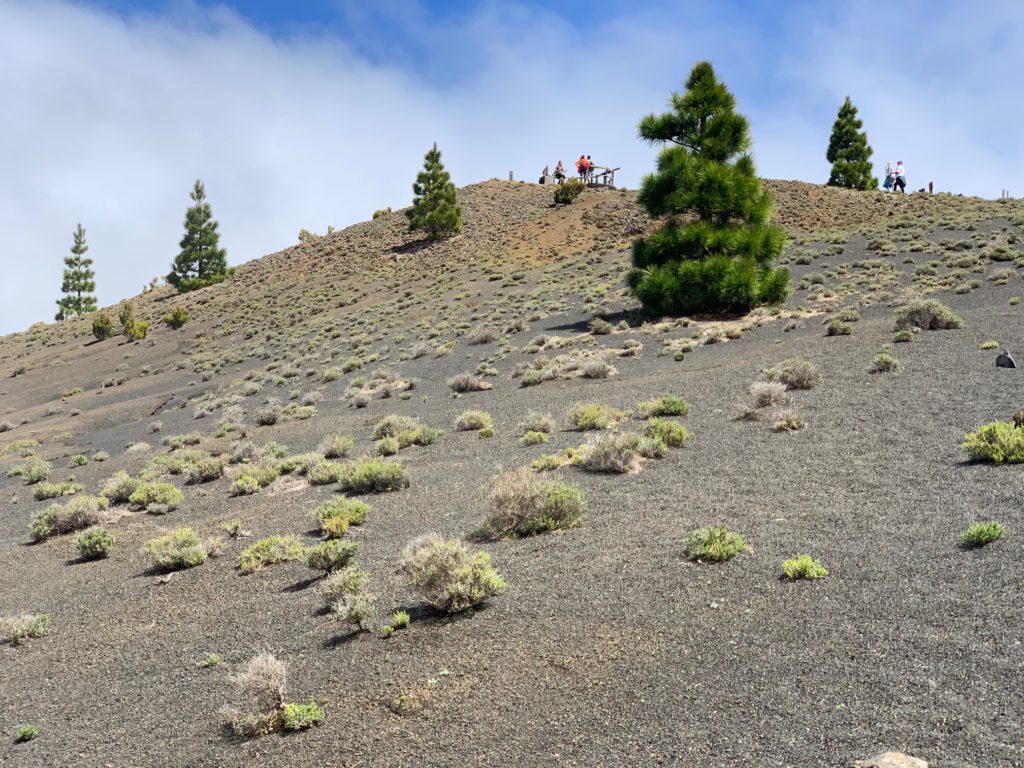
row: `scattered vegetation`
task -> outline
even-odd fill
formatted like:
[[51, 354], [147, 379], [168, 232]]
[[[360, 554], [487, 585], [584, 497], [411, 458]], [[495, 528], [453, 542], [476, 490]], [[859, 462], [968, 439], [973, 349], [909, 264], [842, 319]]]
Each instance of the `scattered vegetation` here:
[[970, 526], [961, 534], [961, 538], [965, 546], [972, 548], [976, 548], [984, 546], [1002, 538], [1005, 532], [1005, 527], [1002, 523], [995, 521], [989, 521], [985, 522], [975, 522]]
[[183, 495], [180, 489], [168, 482], [146, 482], [140, 484], [128, 499], [131, 504], [141, 508], [152, 514], [165, 514], [177, 508], [183, 502]]
[[967, 434], [960, 447], [973, 459], [987, 461], [998, 464], [1005, 463], [1024, 463], [1024, 424], [1018, 426], [1013, 422], [996, 421], [982, 426], [974, 432]]
[[462, 612], [481, 603], [490, 597], [502, 594], [505, 589], [505, 582], [493, 567], [489, 553], [481, 551], [470, 552], [462, 541], [455, 539], [447, 540], [437, 534], [428, 534], [413, 541], [402, 551], [401, 569], [406, 575], [412, 588], [437, 610], [452, 614]]
[[285, 730], [302, 730], [321, 723], [325, 715], [323, 710], [317, 703], [295, 704], [286, 701], [287, 667], [271, 653], [264, 651], [250, 660], [246, 667], [235, 679], [238, 700], [237, 705], [223, 708], [221, 712], [232, 731], [238, 736], [250, 738]]
[[664, 395], [656, 400], [643, 402], [639, 404], [638, 409], [641, 417], [645, 419], [654, 417], [669, 416], [685, 416], [689, 411], [689, 404], [683, 399], [673, 395]]
[[260, 540], [244, 550], [237, 558], [236, 565], [243, 574], [251, 574], [267, 566], [293, 560], [304, 560], [306, 550], [299, 538], [292, 534], [266, 537]]
[[727, 561], [739, 553], [752, 551], [751, 547], [746, 543], [742, 535], [723, 526], [716, 525], [693, 531], [688, 538], [685, 545], [686, 556], [691, 560], [717, 562]]
[[588, 431], [605, 429], [624, 418], [624, 413], [601, 403], [592, 402], [590, 403], [578, 403], [570, 410], [569, 421], [573, 426], [582, 431]]
[[103, 559], [109, 556], [116, 539], [103, 527], [98, 525], [89, 527], [76, 535], [74, 542], [82, 559], [87, 560]]
[[205, 541], [190, 527], [182, 527], [150, 540], [143, 547], [143, 552], [152, 558], [154, 568], [164, 571], [181, 570], [197, 566], [205, 562], [209, 556], [219, 550], [221, 544], [216, 539]]
[[785, 577], [791, 580], [813, 580], [823, 578], [828, 576], [828, 572], [819, 561], [806, 554], [797, 554], [794, 558], [783, 561], [782, 567]]
[[358, 551], [358, 543], [336, 539], [329, 539], [305, 550], [304, 561], [307, 567], [325, 574], [345, 568], [353, 561]]
[[794, 389], [805, 390], [810, 389], [822, 382], [823, 378], [816, 365], [810, 361], [799, 358], [789, 358], [776, 366], [761, 371], [767, 382], [777, 382], [785, 385], [787, 389], [794, 390]]
[[480, 538], [495, 539], [506, 537], [523, 537], [555, 530], [572, 528], [580, 523], [587, 510], [587, 501], [583, 491], [576, 486], [551, 479], [542, 478], [526, 468], [500, 474], [490, 481], [488, 498], [489, 514], [477, 534]]
[[51, 617], [49, 613], [40, 613], [38, 614], [24, 614], [0, 618], [0, 631], [5, 641], [16, 647], [26, 639], [44, 636], [50, 634], [51, 624]]
[[936, 299], [921, 299], [912, 302], [897, 311], [895, 326], [895, 331], [910, 330], [917, 328], [924, 330], [959, 329], [964, 326], [964, 321], [946, 306]]

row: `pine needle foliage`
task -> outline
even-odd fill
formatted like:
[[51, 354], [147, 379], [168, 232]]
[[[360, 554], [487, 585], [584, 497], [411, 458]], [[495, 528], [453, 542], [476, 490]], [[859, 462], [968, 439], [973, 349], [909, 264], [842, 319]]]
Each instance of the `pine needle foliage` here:
[[456, 188], [441, 161], [441, 153], [435, 142], [433, 146], [426, 154], [423, 168], [413, 185], [414, 196], [412, 208], [407, 212], [410, 222], [410, 231], [423, 231], [429, 240], [434, 241], [445, 239], [459, 233], [462, 227], [462, 211], [458, 204]]
[[633, 244], [633, 269], [628, 278], [630, 287], [650, 314], [669, 315], [747, 310], [756, 306], [782, 302], [788, 294], [789, 271], [771, 267], [785, 243], [785, 232], [769, 222], [772, 200], [757, 176], [750, 149], [749, 125], [746, 118], [734, 111], [735, 98], [717, 78], [710, 62], [700, 62], [694, 67], [685, 84], [685, 93], [672, 93], [669, 113], [644, 117], [639, 126], [640, 137], [650, 143], [668, 144], [659, 156], [656, 172], [645, 177], [637, 199], [652, 217], [668, 217], [662, 226]]
[[226, 250], [219, 247], [218, 222], [213, 219], [211, 206], [206, 200], [205, 187], [202, 181], [197, 179], [190, 196], [194, 204], [187, 209], [184, 225], [185, 233], [179, 244], [181, 250], [173, 263], [171, 272], [167, 276], [167, 281], [181, 292], [186, 292], [224, 281], [230, 274], [226, 259]]
[[866, 133], [862, 129], [863, 122], [857, 116], [857, 110], [848, 96], [839, 109], [832, 131], [826, 155], [827, 160], [833, 165], [827, 185], [860, 190], [876, 189], [879, 183], [878, 179], [872, 176], [872, 166], [870, 160], [873, 151], [868, 142]]
[[85, 230], [79, 222], [73, 234], [73, 244], [71, 248], [71, 255], [64, 258], [65, 267], [61, 289], [64, 296], [57, 301], [58, 309], [55, 319], [57, 320], [84, 315], [96, 311], [97, 301], [93, 293], [96, 289], [95, 274], [92, 268], [93, 260], [84, 255], [88, 249], [85, 236]]

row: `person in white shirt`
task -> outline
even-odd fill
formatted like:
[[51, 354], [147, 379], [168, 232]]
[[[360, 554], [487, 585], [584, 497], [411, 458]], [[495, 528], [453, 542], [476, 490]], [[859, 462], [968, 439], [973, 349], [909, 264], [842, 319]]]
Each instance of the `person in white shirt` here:
[[896, 177], [894, 184], [894, 190], [898, 189], [901, 193], [905, 193], [906, 187], [906, 182], [905, 169], [902, 160], [899, 160], [895, 169]]

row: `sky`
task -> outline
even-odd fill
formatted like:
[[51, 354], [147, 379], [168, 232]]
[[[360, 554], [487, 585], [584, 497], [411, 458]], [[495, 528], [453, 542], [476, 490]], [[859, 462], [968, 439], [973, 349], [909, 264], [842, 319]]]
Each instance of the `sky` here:
[[368, 219], [376, 208], [407, 206], [425, 153], [436, 141], [458, 186], [493, 178], [535, 180], [543, 167], [590, 153], [599, 165], [620, 166], [619, 183], [633, 188], [652, 169], [658, 149], [637, 139], [636, 124], [647, 113], [661, 111], [697, 61], [710, 60], [752, 125], [753, 153], [761, 176], [823, 183], [829, 175], [824, 153], [837, 109], [847, 95], [859, 109], [880, 171], [887, 160], [904, 160], [911, 190], [933, 181], [937, 190], [993, 197], [1024, 193], [1024, 104], [1017, 81], [1024, 68], [1024, 4], [1016, 0], [826, 0], [590, 1], [346, 0], [224, 0], [0, 0], [0, 321], [0, 334], [52, 319], [75, 224], [85, 226], [101, 306], [113, 305], [168, 271], [176, 254], [193, 180], [202, 179], [232, 265], [293, 245], [301, 228], [322, 232]]

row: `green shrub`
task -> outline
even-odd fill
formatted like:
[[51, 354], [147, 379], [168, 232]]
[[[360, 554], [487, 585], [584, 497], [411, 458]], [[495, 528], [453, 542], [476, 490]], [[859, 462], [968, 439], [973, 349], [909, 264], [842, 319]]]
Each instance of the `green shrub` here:
[[351, 463], [341, 481], [342, 487], [346, 490], [357, 494], [396, 491], [409, 486], [409, 482], [404, 465], [395, 461], [367, 456], [363, 456]]
[[986, 340], [979, 346], [983, 350], [989, 350], [998, 348], [999, 344], [996, 340]]
[[38, 614], [25, 614], [0, 618], [0, 633], [6, 641], [15, 646], [20, 644], [23, 640], [48, 635], [51, 628], [51, 617], [49, 613], [42, 613]]
[[569, 422], [578, 429], [584, 431], [605, 429], [614, 423], [624, 418], [624, 413], [609, 406], [599, 403], [593, 402], [591, 403], [578, 403], [574, 405], [569, 414]]
[[563, 454], [545, 454], [533, 460], [530, 465], [530, 468], [536, 471], [551, 471], [559, 468], [566, 463], [566, 456]]
[[689, 404], [683, 399], [673, 395], [666, 395], [652, 401], [641, 402], [638, 407], [641, 417], [645, 419], [653, 417], [668, 416], [685, 416], [689, 410]]
[[143, 552], [152, 558], [154, 568], [165, 571], [181, 570], [197, 566], [205, 562], [210, 554], [219, 547], [215, 539], [205, 543], [192, 528], [182, 527], [147, 541], [143, 547]]
[[690, 438], [690, 434], [684, 426], [676, 422], [660, 418], [652, 418], [646, 427], [645, 435], [650, 438], [659, 439], [670, 447], [682, 447]]
[[966, 435], [960, 447], [973, 459], [989, 461], [997, 464], [1004, 463], [1024, 463], [1024, 425], [1017, 426], [1012, 422], [996, 421], [983, 426], [974, 432]]
[[398, 437], [399, 434], [407, 432], [414, 432], [423, 426], [417, 418], [392, 414], [385, 417], [378, 421], [374, 427], [372, 435], [374, 439], [378, 439], [386, 437]]
[[790, 358], [776, 366], [761, 371], [768, 382], [779, 382], [786, 385], [787, 389], [799, 389], [803, 390], [810, 389], [822, 382], [823, 378], [816, 365], [808, 360], [797, 358]]
[[587, 510], [587, 499], [580, 488], [552, 479], [542, 478], [526, 468], [500, 474], [489, 483], [490, 491], [488, 497], [489, 513], [477, 535], [483, 538], [496, 539], [507, 537], [522, 537], [554, 530], [573, 528], [580, 523]]
[[950, 329], [958, 329], [963, 327], [964, 323], [963, 319], [956, 315], [947, 307], [936, 299], [923, 299], [914, 301], [899, 310], [896, 316], [895, 331], [910, 330], [916, 327], [925, 330]]
[[390, 626], [395, 629], [400, 629], [407, 628], [410, 623], [410, 616], [408, 612], [404, 611], [396, 611], [393, 615]]
[[251, 737], [263, 735], [281, 730], [284, 726], [284, 712], [286, 704], [287, 666], [270, 653], [265, 651], [250, 659], [244, 670], [235, 678], [241, 709], [234, 707], [226, 707], [221, 710], [229, 726], [238, 736]]
[[449, 388], [454, 392], [459, 393], [487, 390], [491, 389], [491, 384], [468, 372], [464, 372], [449, 379], [447, 383]]
[[244, 550], [237, 558], [237, 566], [243, 574], [249, 574], [259, 570], [266, 566], [287, 561], [304, 559], [306, 550], [299, 538], [292, 534], [281, 536], [270, 536], [259, 541]]
[[342, 569], [350, 564], [355, 557], [359, 547], [357, 543], [336, 539], [329, 539], [307, 549], [304, 555], [304, 561], [307, 567], [320, 571], [325, 574]]
[[311, 484], [316, 485], [324, 485], [338, 483], [345, 477], [346, 472], [346, 468], [344, 464], [320, 459], [315, 461], [307, 466], [306, 474]]
[[114, 335], [114, 326], [113, 322], [109, 316], [103, 313], [99, 313], [93, 318], [92, 325], [92, 333], [97, 340], [101, 341], [109, 338]]
[[320, 590], [328, 609], [335, 618], [362, 630], [367, 622], [375, 615], [375, 599], [365, 588], [367, 577], [357, 564], [353, 563], [344, 568], [329, 573], [324, 580]]
[[251, 495], [259, 492], [261, 486], [258, 480], [254, 476], [247, 474], [243, 474], [234, 480], [230, 489], [230, 494], [234, 496]]
[[87, 465], [89, 461], [87, 456], [84, 454], [76, 454], [70, 459], [69, 466], [72, 468], [74, 468]]
[[307, 704], [285, 703], [282, 713], [282, 728], [286, 731], [296, 731], [308, 729], [321, 723], [325, 716], [324, 710], [315, 702], [311, 701]]
[[862, 318], [856, 307], [847, 307], [842, 309], [835, 315], [835, 319], [841, 322], [846, 323], [858, 322]]
[[30, 535], [34, 541], [42, 541], [56, 535], [78, 531], [103, 522], [103, 512], [109, 508], [109, 501], [104, 497], [96, 497], [84, 495], [75, 497], [64, 504], [56, 504], [36, 513], [30, 523]]
[[518, 426], [521, 435], [531, 432], [551, 433], [556, 431], [558, 427], [557, 422], [549, 415], [533, 411], [530, 411]]
[[823, 578], [828, 576], [828, 571], [823, 567], [819, 561], [806, 554], [798, 554], [792, 559], [783, 561], [782, 567], [785, 577], [791, 580], [813, 580]]
[[147, 512], [154, 514], [165, 514], [177, 508], [183, 502], [183, 495], [180, 489], [168, 482], [147, 482], [139, 485], [129, 498], [129, 503], [142, 508]]
[[33, 492], [34, 499], [38, 501], [50, 499], [68, 495], [73, 495], [79, 492], [83, 489], [82, 485], [76, 482], [69, 481], [58, 483], [41, 482], [35, 485]]
[[869, 371], [871, 373], [889, 372], [898, 370], [899, 366], [899, 361], [892, 353], [889, 347], [886, 346], [881, 349], [877, 355], [873, 358]]
[[14, 738], [15, 743], [24, 743], [35, 739], [38, 735], [38, 729], [33, 725], [30, 724], [19, 727]]
[[776, 431], [783, 432], [792, 432], [801, 430], [806, 426], [804, 420], [799, 414], [792, 410], [786, 410], [778, 413], [775, 421], [773, 427]]
[[132, 321], [125, 325], [123, 329], [124, 336], [131, 342], [136, 342], [146, 338], [150, 326], [147, 321]]
[[20, 475], [27, 485], [33, 485], [44, 481], [48, 476], [52, 466], [46, 461], [37, 457], [30, 457], [25, 463], [17, 466], [10, 470], [8, 475]]
[[332, 538], [339, 537], [345, 533], [350, 525], [360, 525], [365, 522], [370, 510], [370, 506], [361, 501], [344, 498], [338, 498], [321, 504], [312, 512], [312, 519], [320, 526], [322, 531]]
[[189, 312], [184, 307], [176, 307], [162, 317], [162, 322], [174, 330], [179, 329], [185, 325], [190, 318]]
[[325, 436], [319, 447], [319, 452], [323, 454], [328, 459], [345, 457], [351, 450], [354, 444], [354, 438], [349, 435], [332, 433]]
[[913, 333], [909, 328], [895, 332], [893, 339], [894, 343], [904, 343], [912, 341]]
[[377, 453], [381, 456], [391, 456], [397, 454], [402, 447], [397, 437], [384, 437], [377, 441], [375, 446]]
[[100, 494], [114, 504], [128, 502], [132, 494], [136, 492], [142, 483], [141, 481], [133, 478], [126, 472], [122, 471], [118, 471], [104, 484]]
[[716, 525], [693, 531], [688, 538], [685, 547], [686, 554], [689, 559], [696, 561], [722, 562], [730, 559], [741, 552], [748, 552], [753, 551], [739, 533], [732, 531], [725, 527]]
[[493, 428], [493, 421], [491, 415], [486, 412], [475, 410], [466, 410], [455, 420], [455, 428], [460, 431], [464, 431], [479, 430], [487, 428]]
[[548, 436], [546, 433], [537, 431], [528, 431], [520, 438], [520, 443], [525, 446], [531, 446], [540, 444], [544, 444], [548, 442]]
[[459, 613], [479, 604], [490, 597], [502, 594], [505, 589], [505, 583], [492, 565], [490, 555], [482, 551], [470, 552], [462, 541], [455, 539], [447, 540], [437, 534], [429, 534], [413, 541], [403, 550], [401, 568], [408, 578], [410, 585], [431, 605], [438, 610], [448, 613]]
[[585, 185], [579, 179], [567, 179], [560, 184], [556, 185], [553, 194], [554, 203], [557, 205], [567, 205], [573, 203], [585, 189]]
[[833, 336], [848, 335], [852, 334], [852, 326], [848, 323], [843, 322], [837, 318], [833, 318], [828, 324], [826, 332], [826, 336]]
[[102, 526], [94, 525], [77, 534], [74, 541], [82, 559], [89, 560], [101, 559], [108, 557], [116, 539]]
[[598, 472], [624, 473], [632, 469], [641, 438], [639, 434], [627, 432], [628, 433], [605, 433], [580, 448], [573, 462], [587, 471]]
[[204, 457], [193, 462], [189, 462], [186, 472], [187, 482], [190, 484], [198, 484], [215, 481], [221, 477], [227, 462], [224, 457]]
[[961, 534], [961, 539], [967, 547], [975, 548], [984, 546], [1001, 538], [1005, 532], [1005, 527], [1002, 523], [995, 521], [990, 521], [986, 522], [975, 522]]

